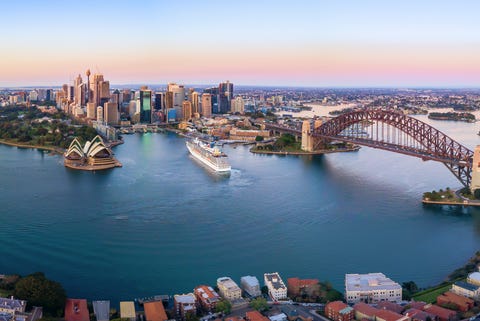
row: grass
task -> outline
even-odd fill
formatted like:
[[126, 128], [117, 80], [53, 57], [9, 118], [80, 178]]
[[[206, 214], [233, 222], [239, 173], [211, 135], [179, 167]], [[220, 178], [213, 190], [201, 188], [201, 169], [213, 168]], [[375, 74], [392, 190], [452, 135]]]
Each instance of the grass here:
[[442, 294], [450, 290], [453, 283], [457, 281], [465, 281], [465, 278], [461, 278], [451, 282], [443, 283], [438, 286], [419, 292], [412, 296], [412, 298], [416, 301], [422, 301], [428, 303], [432, 303], [436, 302], [437, 297]]

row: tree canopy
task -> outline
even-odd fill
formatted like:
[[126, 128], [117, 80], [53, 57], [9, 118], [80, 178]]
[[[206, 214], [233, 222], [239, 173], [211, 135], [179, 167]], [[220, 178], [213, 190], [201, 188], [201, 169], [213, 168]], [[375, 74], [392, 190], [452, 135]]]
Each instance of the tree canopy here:
[[16, 283], [14, 293], [15, 297], [23, 300], [27, 300], [27, 304], [29, 307], [36, 306], [41, 306], [46, 316], [60, 316], [62, 315], [66, 299], [66, 293], [60, 283], [47, 279], [43, 273], [38, 272], [22, 278]]

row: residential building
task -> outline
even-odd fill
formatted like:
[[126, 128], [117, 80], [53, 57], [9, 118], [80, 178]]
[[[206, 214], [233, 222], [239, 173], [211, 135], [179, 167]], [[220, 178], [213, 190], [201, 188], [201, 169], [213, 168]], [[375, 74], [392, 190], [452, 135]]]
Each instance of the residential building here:
[[[354, 319], [355, 313], [353, 308], [340, 301], [333, 301], [335, 302], [330, 302], [325, 305], [325, 316], [334, 321], [350, 321]], [[289, 291], [290, 289], [290, 281], [289, 283]]]
[[144, 303], [145, 316], [145, 320], [148, 321], [167, 321], [168, 319], [167, 315], [164, 308], [162, 301], [153, 301], [155, 302], [150, 302]]
[[382, 301], [400, 302], [402, 299], [402, 287], [397, 283], [388, 278], [383, 273], [370, 273], [368, 274], [346, 274], [345, 279], [345, 298], [348, 304], [353, 304], [358, 302], [375, 303]]
[[67, 299], [65, 305], [65, 309], [64, 320], [67, 321], [90, 321], [88, 308], [87, 307], [87, 301], [84, 299]]
[[182, 320], [186, 319], [187, 314], [191, 314], [196, 315], [197, 310], [196, 309], [196, 299], [194, 294], [192, 293], [187, 293], [189, 294], [175, 295], [174, 296], [174, 307], [176, 315]]
[[182, 108], [182, 113], [184, 122], [185, 121], [189, 121], [192, 117], [192, 103], [189, 101], [183, 101]]
[[448, 291], [443, 294], [439, 295], [437, 298], [437, 304], [441, 306], [445, 304], [452, 304], [456, 306], [459, 311], [465, 312], [473, 308], [474, 304], [474, 300], [470, 298], [453, 293], [453, 292]]
[[467, 282], [474, 285], [479, 286], [480, 286], [480, 272], [474, 272], [470, 274], [469, 274], [467, 278]]
[[414, 308], [409, 308], [411, 309], [406, 310], [403, 314], [408, 317], [413, 321], [425, 321], [429, 320], [436, 321], [437, 317], [434, 315], [418, 309]]
[[307, 317], [303, 315], [300, 314], [294, 305], [282, 305], [281, 310], [281, 312], [285, 314], [287, 316], [287, 320], [290, 321], [313, 321], [313, 317]]
[[247, 312], [246, 313], [246, 317], [245, 317], [247, 321], [269, 321], [269, 319], [261, 314], [259, 311], [249, 311]]
[[288, 320], [286, 314], [282, 313], [278, 314], [269, 316], [270, 321], [286, 321]]
[[286, 299], [287, 297], [287, 288], [278, 273], [279, 272], [274, 272], [272, 273], [265, 273], [264, 276], [264, 281], [266, 286], [267, 286], [269, 294], [273, 300], [278, 301], [276, 300]]
[[456, 282], [452, 285], [451, 292], [463, 296], [476, 300], [480, 299], [480, 287], [476, 285], [468, 283], [461, 281], [457, 281], [459, 282]]
[[136, 313], [134, 303], [133, 301], [121, 301], [120, 304], [120, 318], [124, 319], [124, 318], [128, 319], [132, 321], [136, 320]]
[[241, 96], [237, 96], [237, 97], [231, 100], [231, 112], [234, 113], [238, 112], [239, 113], [244, 113], [244, 109], [245, 105], [243, 98]]
[[97, 321], [109, 321], [110, 317], [110, 301], [106, 300], [107, 301], [93, 301], [92, 303], [95, 316]]
[[319, 296], [320, 292], [319, 279], [300, 279], [295, 277], [287, 279], [288, 289], [288, 297], [293, 298], [305, 294], [311, 297]]
[[399, 304], [394, 303], [389, 301], [381, 301], [375, 306], [379, 309], [387, 310], [400, 314], [403, 312], [404, 308], [404, 307]]
[[261, 295], [261, 291], [258, 279], [254, 276], [243, 276], [240, 281], [240, 285], [244, 292], [248, 295], [252, 297], [256, 297]]
[[435, 315], [439, 321], [453, 321], [457, 319], [457, 314], [455, 311], [451, 310], [435, 305], [429, 304], [424, 307], [424, 311], [431, 314]]
[[361, 302], [357, 303], [353, 306], [353, 307], [355, 315], [355, 319], [360, 320], [364, 320], [362, 319], [368, 320], [375, 321], [375, 317], [377, 312], [379, 310], [365, 303]]
[[236, 300], [241, 298], [241, 290], [238, 286], [231, 278], [227, 277], [222, 277], [217, 279], [217, 286], [219, 289], [220, 295], [224, 298], [230, 301]]
[[210, 312], [215, 310], [216, 304], [220, 301], [220, 297], [218, 293], [211, 287], [206, 285], [200, 285], [195, 288], [194, 291], [197, 301], [203, 309]]
[[383, 310], [378, 310], [375, 315], [376, 317], [376, 321], [408, 321], [410, 317], [391, 311], [381, 309]]

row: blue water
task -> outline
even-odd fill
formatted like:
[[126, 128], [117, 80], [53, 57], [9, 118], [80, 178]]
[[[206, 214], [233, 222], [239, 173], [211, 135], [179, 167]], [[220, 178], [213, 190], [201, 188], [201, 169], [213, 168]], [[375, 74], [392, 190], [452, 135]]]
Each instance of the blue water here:
[[[420, 201], [423, 192], [446, 187], [456, 188], [460, 185], [444, 165], [375, 149], [363, 148], [359, 152], [310, 157], [253, 155], [244, 147], [224, 147], [234, 170], [228, 177], [214, 175], [188, 155], [183, 139], [173, 134], [137, 134], [125, 137], [125, 143], [114, 150], [123, 167], [103, 172], [80, 172], [64, 168], [62, 158], [34, 150], [0, 146], [0, 273], [29, 273], [40, 271], [63, 284], [69, 296], [116, 301], [157, 294], [190, 292], [198, 284], [216, 285], [216, 278], [227, 275], [238, 281], [242, 275], [255, 275], [261, 280], [265, 272], [277, 271], [284, 277], [316, 278], [330, 281], [342, 291], [344, 273], [382, 272], [398, 282], [413, 280], [423, 287], [439, 282], [480, 248], [480, 210], [422, 206]], [[433, 125], [471, 148], [480, 143], [477, 124], [430, 121]]]

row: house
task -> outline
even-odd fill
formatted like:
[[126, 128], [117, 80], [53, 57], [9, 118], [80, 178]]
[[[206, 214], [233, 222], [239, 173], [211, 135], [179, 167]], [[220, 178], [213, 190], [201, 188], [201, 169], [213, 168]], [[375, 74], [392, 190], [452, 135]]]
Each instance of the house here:
[[358, 320], [366, 319], [367, 320], [375, 321], [375, 317], [377, 312], [379, 310], [365, 303], [361, 302], [359, 302], [353, 306], [355, 317]]
[[295, 277], [293, 278], [288, 278], [287, 280], [288, 292], [288, 296], [292, 298], [305, 294], [311, 297], [318, 297], [320, 294], [320, 287], [318, 279], [300, 279]]
[[144, 303], [144, 305], [145, 317], [146, 321], [167, 321], [168, 319], [167, 315], [164, 308], [163, 303], [162, 301], [153, 301], [155, 302], [150, 302]]
[[351, 307], [340, 301], [336, 301], [328, 303], [325, 306], [325, 315], [330, 319], [334, 321], [350, 321], [354, 319], [355, 315], [354, 309]]
[[70, 298], [66, 300], [65, 307], [65, 318], [64, 316], [65, 321], [90, 321], [89, 312], [87, 307], [87, 303], [86, 299], [70, 299]]
[[269, 319], [261, 314], [259, 311], [250, 311], [246, 312], [246, 320], [249, 321], [269, 321]]
[[480, 299], [480, 287], [476, 285], [461, 281], [460, 281], [453, 283], [451, 290], [453, 293], [476, 300]]
[[129, 319], [133, 321], [136, 319], [136, 313], [134, 303], [133, 301], [121, 301], [120, 304], [120, 316], [122, 319], [125, 318]]
[[457, 314], [455, 311], [451, 310], [435, 305], [429, 304], [424, 307], [424, 311], [433, 315], [437, 316], [438, 320], [441, 321], [452, 321], [457, 319]]
[[442, 294], [437, 297], [437, 304], [441, 306], [444, 304], [452, 304], [456, 306], [459, 311], [465, 312], [473, 308], [474, 304], [474, 300], [454, 293], [449, 291], [443, 294]]
[[436, 321], [437, 319], [438, 318], [434, 315], [418, 309], [414, 308], [410, 308], [404, 312], [404, 315], [409, 317], [412, 321], [426, 321], [429, 319], [428, 318], [433, 321]]
[[400, 314], [403, 312], [404, 308], [404, 307], [398, 304], [392, 302], [386, 301], [381, 301], [375, 306], [379, 309], [382, 310], [386, 310], [394, 312]]
[[410, 319], [409, 317], [392, 311], [381, 309], [383, 310], [378, 310], [375, 315], [376, 317], [376, 321], [409, 321]]

